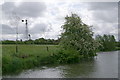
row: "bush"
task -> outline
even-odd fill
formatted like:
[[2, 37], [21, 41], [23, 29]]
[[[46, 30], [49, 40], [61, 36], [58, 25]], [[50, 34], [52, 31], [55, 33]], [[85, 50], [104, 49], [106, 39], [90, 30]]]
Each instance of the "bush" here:
[[72, 49], [70, 50], [62, 50], [55, 54], [54, 54], [51, 56], [53, 63], [59, 63], [57, 64], [64, 63], [74, 63], [79, 62], [80, 58], [79, 53]]
[[8, 57], [3, 57], [3, 59], [2, 59], [4, 63], [2, 65], [2, 73], [5, 74], [9, 74], [10, 72], [13, 73], [17, 73], [21, 71], [22, 69], [22, 61], [16, 57], [12, 58]]
[[116, 47], [116, 50], [120, 50], [120, 47]]

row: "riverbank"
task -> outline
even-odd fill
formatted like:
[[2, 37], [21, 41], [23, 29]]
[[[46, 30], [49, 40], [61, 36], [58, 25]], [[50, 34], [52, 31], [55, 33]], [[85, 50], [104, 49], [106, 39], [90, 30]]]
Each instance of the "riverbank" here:
[[50, 60], [48, 58], [48, 56], [52, 56], [50, 55], [57, 53], [59, 49], [58, 50], [58, 45], [19, 45], [18, 48], [18, 53], [15, 53], [16, 46], [14, 45], [2, 45], [2, 71], [3, 75], [9, 74], [13, 74], [16, 73], [16, 74], [22, 71], [23, 70], [24, 70], [32, 68], [46, 64], [48, 61], [46, 60]]
[[16, 46], [14, 45], [2, 45], [2, 70], [3, 75], [12, 74], [16, 74], [23, 71], [23, 70], [30, 69], [36, 67], [42, 66], [47, 64], [51, 64], [52, 62], [51, 63], [52, 59], [51, 60], [50, 56], [59, 52], [59, 46], [57, 45], [18, 45], [18, 53], [15, 53]]
[[86, 61], [74, 64], [67, 64], [51, 65], [47, 65], [39, 67], [26, 70], [18, 74], [10, 75], [3, 76], [3, 78], [118, 78], [118, 51], [114, 51], [110, 52], [106, 52], [98, 53], [98, 57], [93, 60]]

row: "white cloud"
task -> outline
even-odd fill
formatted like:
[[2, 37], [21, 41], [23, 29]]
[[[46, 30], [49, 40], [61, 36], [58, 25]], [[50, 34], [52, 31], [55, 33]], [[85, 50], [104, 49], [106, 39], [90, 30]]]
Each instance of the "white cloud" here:
[[17, 2], [16, 4], [12, 2], [7, 2], [2, 5], [3, 11], [5, 14], [9, 14], [15, 12], [18, 16], [23, 17], [36, 17], [43, 16], [44, 12], [46, 9], [46, 5], [42, 2], [22, 2], [21, 4], [17, 5], [16, 6]]
[[[5, 11], [3, 12], [7, 13], [12, 11], [16, 11], [20, 17], [28, 17], [29, 25], [29, 31], [32, 36], [32, 39], [35, 39], [40, 37], [51, 38], [57, 39], [60, 34], [61, 30], [61, 27], [64, 23], [64, 17], [71, 14], [71, 12], [74, 13], [78, 14], [81, 18], [83, 22], [89, 25], [93, 25], [93, 31], [95, 32], [95, 36], [97, 34], [103, 35], [104, 34], [112, 34], [116, 36], [117, 39], [117, 24], [118, 10], [117, 12], [118, 6], [117, 8], [117, 3], [111, 2], [110, 4], [109, 2], [103, 3], [88, 3], [83, 2], [65, 1], [57, 1], [45, 2], [45, 1], [40, 3], [36, 2], [30, 2], [24, 3], [26, 2], [20, 3], [13, 3], [7, 4], [9, 3], [2, 4], [4, 5], [3, 8]], [[22, 34], [23, 36], [25, 31], [25, 26], [23, 23], [19, 23], [19, 32], [21, 36], [18, 37], [22, 38]], [[10, 7], [11, 7], [9, 10], [7, 9]], [[7, 24], [5, 24], [9, 26], [11, 25]], [[8, 14], [4, 14], [5, 16]], [[25, 19], [27, 18], [23, 18], [21, 19]]]

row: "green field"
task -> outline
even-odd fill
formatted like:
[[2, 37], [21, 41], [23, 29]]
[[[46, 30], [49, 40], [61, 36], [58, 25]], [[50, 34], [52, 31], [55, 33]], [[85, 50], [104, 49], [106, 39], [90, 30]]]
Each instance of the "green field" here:
[[[18, 45], [18, 54], [23, 55], [27, 55], [36, 56], [40, 55], [38, 56], [48, 55], [52, 54], [56, 52], [57, 49], [58, 51], [58, 45]], [[7, 54], [8, 55], [12, 55], [16, 53], [16, 46], [14, 45], [2, 45], [2, 52], [3, 56]], [[48, 50], [47, 52], [47, 48], [48, 46]]]
[[[49, 64], [50, 61], [48, 61], [51, 55], [56, 54], [58, 52], [59, 48], [58, 47], [60, 46], [56, 45], [18, 45], [18, 53], [15, 52], [16, 46], [14, 45], [2, 45], [2, 71], [3, 75], [5, 74], [9, 74], [21, 72], [23, 70], [39, 66], [41, 66], [45, 64]], [[48, 46], [48, 50], [47, 48]]]

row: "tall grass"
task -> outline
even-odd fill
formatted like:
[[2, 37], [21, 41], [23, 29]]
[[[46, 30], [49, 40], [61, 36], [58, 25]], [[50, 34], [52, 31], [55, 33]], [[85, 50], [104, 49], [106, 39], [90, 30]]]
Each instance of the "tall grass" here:
[[2, 78], [2, 46], [0, 44], [0, 78]]
[[[17, 46], [13, 45], [2, 45], [2, 70], [3, 75], [15, 73], [18, 73], [22, 71], [23, 70], [32, 68], [37, 66], [41, 66], [42, 65], [51, 63], [52, 59], [50, 56], [57, 53], [59, 49], [58, 46], [59, 45], [19, 45], [18, 48], [18, 53], [15, 53], [15, 47]], [[48, 46], [48, 50], [47, 48]], [[54, 60], [53, 62], [55, 62]]]
[[56, 64], [77, 63], [83, 60], [84, 58], [85, 57], [81, 55], [80, 56], [78, 52], [73, 49], [66, 50], [62, 50], [58, 45], [19, 45], [18, 48], [18, 53], [15, 53], [16, 46], [14, 45], [2, 45], [2, 71], [3, 75], [10, 74], [18, 73], [22, 71], [23, 70], [24, 70], [36, 67], [41, 66], [48, 64]]

